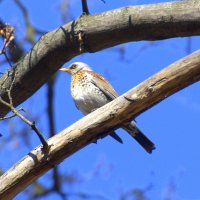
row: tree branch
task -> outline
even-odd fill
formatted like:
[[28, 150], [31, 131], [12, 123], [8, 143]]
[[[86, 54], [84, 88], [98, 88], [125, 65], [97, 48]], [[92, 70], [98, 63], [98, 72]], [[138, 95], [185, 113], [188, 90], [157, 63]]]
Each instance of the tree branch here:
[[[12, 100], [15, 107], [28, 98], [46, 82], [50, 76], [54, 73], [66, 62], [78, 55], [84, 52], [94, 52], [126, 42], [144, 40], [155, 40], [187, 36], [200, 35], [200, 11], [200, 0], [192, 0], [190, 1], [164, 3], [152, 5], [136, 6], [125, 7], [96, 15], [82, 15], [80, 18], [42, 36], [40, 40], [36, 44], [15, 66], [15, 67], [4, 74], [0, 79], [0, 94], [4, 100], [8, 99], [6, 90], [10, 85], [12, 80], [11, 75], [13, 70], [16, 70], [16, 79], [13, 88], [13, 95], [16, 98]], [[0, 105], [0, 117], [2, 117], [9, 112], [10, 109], [6, 106]], [[80, 52], [80, 46], [83, 47], [82, 52]], [[80, 32], [82, 39], [80, 44], [80, 36]]]
[[[1, 118], [0, 117], [0, 121], [2, 121], [10, 119], [16, 117], [17, 115], [15, 113], [13, 114], [12, 115]], [[24, 111], [24, 112], [26, 111], [22, 108], [16, 109], [18, 111], [16, 112]], [[0, 97], [0, 101], [1, 103], [1, 99]], [[7, 103], [7, 102], [6, 101], [6, 103]]]
[[[4, 119], [13, 118], [11, 117], [17, 116], [28, 125], [33, 129], [39, 138], [42, 143], [45, 150], [48, 150], [48, 145], [42, 134], [38, 128], [36, 127], [35, 122], [32, 122], [25, 117], [19, 112], [21, 110], [19, 109], [14, 108], [13, 104], [13, 100], [11, 96], [11, 89], [6, 92], [8, 92], [9, 102], [9, 103], [5, 101], [0, 97], [0, 103], [8, 107], [9, 108], [10, 108], [13, 113], [13, 115], [3, 118]], [[2, 119], [1, 117], [0, 119]]]
[[88, 15], [89, 13], [87, 2], [87, 0], [81, 0], [82, 2], [82, 10], [83, 14], [84, 14]]
[[[12, 118], [12, 117], [17, 116], [21, 119], [33, 129], [38, 136], [43, 145], [45, 150], [48, 150], [48, 145], [44, 138], [42, 134], [36, 126], [35, 123], [30, 121], [26, 118], [19, 112], [20, 110], [21, 109], [16, 109], [13, 104], [13, 99], [11, 95], [11, 94], [15, 80], [16, 73], [13, 70], [14, 74], [12, 74], [12, 80], [10, 85], [8, 89], [7, 87], [7, 96], [9, 100], [10, 101], [6, 101], [0, 96], [0, 104], [5, 106], [10, 109], [13, 113], [13, 115], [7, 117], [1, 118], [0, 119], [1, 120]], [[0, 35], [2, 35], [4, 39], [4, 44], [1, 50], [0, 51], [0, 55], [3, 54], [4, 54], [5, 57], [11, 68], [13, 68], [9, 58], [8, 57], [6, 52], [6, 48], [14, 38], [13, 31], [14, 33], [14, 28], [7, 25], [8, 24], [2, 25], [0, 23]]]
[[18, 193], [40, 176], [71, 155], [87, 145], [102, 134], [118, 127], [123, 123], [144, 111], [169, 96], [185, 87], [190, 85], [200, 79], [200, 50], [180, 60], [164, 69], [128, 92], [90, 114], [59, 133], [48, 140], [48, 145], [51, 146], [48, 155], [44, 155], [41, 145], [27, 155], [7, 172], [0, 177], [0, 199], [4, 200], [7, 199], [11, 199]]

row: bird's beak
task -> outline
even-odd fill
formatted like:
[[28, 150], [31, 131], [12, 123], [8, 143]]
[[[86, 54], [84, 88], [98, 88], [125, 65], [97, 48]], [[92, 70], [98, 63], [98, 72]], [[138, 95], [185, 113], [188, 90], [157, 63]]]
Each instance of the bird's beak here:
[[58, 70], [60, 70], [60, 71], [69, 73], [70, 75], [70, 71], [69, 68], [62, 68]]

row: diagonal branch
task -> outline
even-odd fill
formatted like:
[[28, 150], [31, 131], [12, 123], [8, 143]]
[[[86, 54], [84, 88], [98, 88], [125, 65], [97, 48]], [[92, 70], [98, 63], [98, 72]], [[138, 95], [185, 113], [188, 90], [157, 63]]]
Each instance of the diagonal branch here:
[[[49, 78], [53, 74], [66, 62], [78, 55], [85, 52], [94, 52], [120, 44], [131, 41], [148, 40], [155, 40], [187, 36], [200, 35], [200, 0], [192, 0], [191, 1], [173, 2], [150, 5], [125, 7], [96, 15], [83, 15], [76, 20], [69, 23], [61, 27], [42, 36], [41, 38], [25, 57], [21, 59], [11, 71], [4, 74], [0, 79], [0, 94], [4, 100], [8, 96], [6, 91], [10, 86], [12, 79], [9, 74], [12, 74], [12, 70], [16, 70], [16, 78], [13, 89], [13, 94], [16, 98], [12, 100], [15, 107], [28, 98], [44, 84]], [[2, 117], [11, 110], [7, 106], [0, 105], [0, 117]], [[80, 45], [79, 34], [81, 32], [83, 45]], [[82, 52], [80, 52], [80, 46], [84, 47]]]
[[50, 169], [57, 165], [65, 159], [82, 148], [89, 144], [103, 133], [107, 132], [118, 127], [123, 123], [146, 110], [162, 100], [185, 87], [186, 87], [200, 80], [200, 51], [197, 51], [164, 69], [150, 78], [111, 102], [95, 111], [54, 136], [48, 140], [48, 143], [51, 147], [48, 153], [48, 157], [43, 153], [41, 145], [27, 155], [7, 172], [0, 177], [0, 199], [11, 199], [18, 193], [35, 180]]

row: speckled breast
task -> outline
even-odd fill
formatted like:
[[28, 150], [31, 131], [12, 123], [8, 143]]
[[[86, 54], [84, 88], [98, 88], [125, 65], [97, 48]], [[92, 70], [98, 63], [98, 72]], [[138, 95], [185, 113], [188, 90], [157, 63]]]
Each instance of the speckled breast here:
[[83, 73], [77, 73], [72, 77], [71, 88], [71, 93], [76, 105], [79, 109], [81, 111], [86, 115], [87, 114], [93, 111], [109, 102], [109, 101], [102, 91], [96, 86], [91, 82], [92, 78], [93, 78], [91, 74]]

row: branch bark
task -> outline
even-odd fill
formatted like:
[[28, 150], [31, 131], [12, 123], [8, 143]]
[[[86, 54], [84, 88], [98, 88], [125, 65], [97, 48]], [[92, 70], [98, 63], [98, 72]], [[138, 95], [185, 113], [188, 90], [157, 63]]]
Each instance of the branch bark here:
[[200, 79], [200, 51], [198, 51], [180, 60], [164, 69], [128, 92], [92, 113], [88, 115], [48, 140], [48, 144], [51, 146], [48, 155], [43, 153], [41, 146], [32, 151], [8, 171], [0, 177], [0, 199], [4, 200], [11, 199], [18, 193], [40, 176], [53, 167], [58, 164], [71, 155], [87, 145], [96, 138], [100, 136], [104, 132], [117, 128], [123, 123], [137, 115], [169, 96], [185, 87], [190, 85]]
[[[12, 75], [16, 70], [16, 78], [11, 95], [15, 97], [13, 101], [14, 106], [17, 106], [28, 98], [44, 84], [49, 78], [55, 72], [66, 62], [78, 55], [84, 52], [94, 52], [126, 42], [144, 40], [157, 40], [175, 37], [182, 37], [187, 36], [200, 35], [200, 0], [190, 0], [192, 1], [173, 2], [150, 5], [134, 6], [126, 7], [110, 11], [96, 15], [81, 15], [78, 19], [67, 24], [42, 36], [36, 44], [15, 66], [15, 67], [7, 71], [0, 79], [0, 96], [7, 101], [8, 99], [6, 91], [10, 86], [12, 81]], [[2, 117], [9, 112], [9, 108], [3, 105], [0, 105], [0, 117]], [[80, 42], [80, 32], [81, 34], [81, 45]]]

